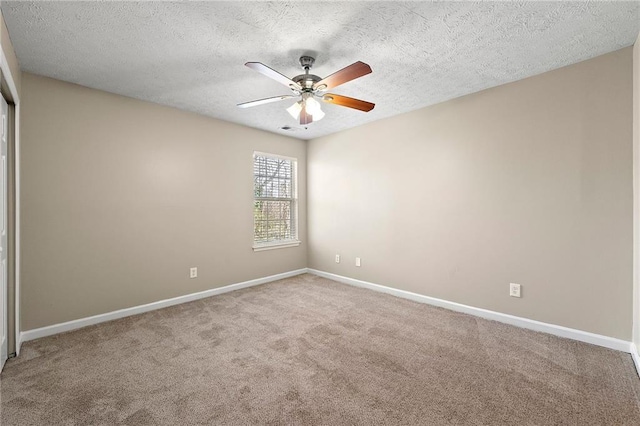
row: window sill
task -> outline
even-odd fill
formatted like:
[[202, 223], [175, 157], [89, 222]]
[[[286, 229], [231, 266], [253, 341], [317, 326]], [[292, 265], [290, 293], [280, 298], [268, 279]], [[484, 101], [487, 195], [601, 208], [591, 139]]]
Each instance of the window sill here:
[[261, 251], [277, 249], [293, 247], [299, 246], [301, 243], [301, 241], [286, 241], [288, 242], [275, 243], [260, 245], [255, 245], [253, 246], [253, 250], [254, 252]]

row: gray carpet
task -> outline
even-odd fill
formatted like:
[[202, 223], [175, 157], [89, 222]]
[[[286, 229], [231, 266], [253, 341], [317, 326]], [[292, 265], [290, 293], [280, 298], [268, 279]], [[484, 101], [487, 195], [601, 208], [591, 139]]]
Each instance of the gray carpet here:
[[25, 343], [21, 357], [9, 361], [1, 377], [1, 425], [172, 424], [295, 424], [516, 425], [640, 425], [640, 383], [628, 354], [509, 326], [337, 283], [309, 274]]

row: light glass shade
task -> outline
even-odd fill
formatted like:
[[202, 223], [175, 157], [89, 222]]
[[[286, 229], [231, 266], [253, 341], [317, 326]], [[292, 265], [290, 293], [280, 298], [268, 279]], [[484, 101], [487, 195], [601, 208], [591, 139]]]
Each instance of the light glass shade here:
[[314, 113], [312, 114], [313, 120], [314, 121], [320, 121], [323, 117], [324, 119], [325, 114], [319, 107], [318, 110]]
[[313, 98], [312, 97], [308, 97], [305, 102], [306, 102], [306, 109], [307, 113], [313, 115], [317, 113], [317, 112], [322, 110], [321, 109], [319, 102], [318, 102]]
[[288, 108], [287, 107], [287, 111], [295, 120], [299, 119], [302, 108], [303, 102], [307, 113], [311, 115], [314, 121], [319, 121], [324, 118], [325, 114], [321, 109], [320, 103], [314, 99], [309, 97], [301, 101], [295, 103]]
[[300, 113], [302, 109], [302, 101], [295, 103], [287, 109], [287, 111], [293, 118], [297, 120], [299, 117]]

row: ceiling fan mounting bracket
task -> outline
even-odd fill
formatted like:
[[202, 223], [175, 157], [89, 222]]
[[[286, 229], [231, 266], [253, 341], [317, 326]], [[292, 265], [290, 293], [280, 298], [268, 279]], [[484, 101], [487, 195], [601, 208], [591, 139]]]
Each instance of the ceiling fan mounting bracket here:
[[301, 67], [302, 66], [308, 73], [308, 71], [313, 65], [316, 59], [310, 56], [301, 56], [299, 59]]

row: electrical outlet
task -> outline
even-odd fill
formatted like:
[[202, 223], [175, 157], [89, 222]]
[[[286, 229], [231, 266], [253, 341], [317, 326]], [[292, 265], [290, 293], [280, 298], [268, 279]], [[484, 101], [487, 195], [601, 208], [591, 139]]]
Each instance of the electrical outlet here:
[[340, 256], [341, 255], [337, 254], [335, 256], [335, 261], [336, 263], [340, 263]]
[[198, 274], [197, 267], [194, 267], [190, 268], [190, 279], [197, 278]]
[[515, 297], [520, 298], [521, 296], [521, 285], [519, 284], [514, 283], [510, 283], [510, 293], [509, 293], [511, 297]]
[[356, 267], [360, 267], [361, 265], [361, 259], [358, 257], [356, 257], [355, 260], [355, 265]]

